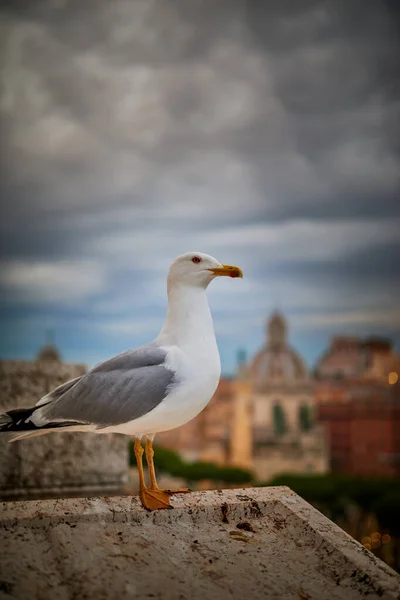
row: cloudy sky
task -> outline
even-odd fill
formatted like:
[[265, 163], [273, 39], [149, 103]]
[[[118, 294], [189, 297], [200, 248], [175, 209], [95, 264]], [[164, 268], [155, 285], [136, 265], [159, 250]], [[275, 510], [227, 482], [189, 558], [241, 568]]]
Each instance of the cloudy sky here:
[[245, 280], [216, 280], [208, 290], [225, 373], [232, 372], [238, 347], [253, 353], [263, 341], [265, 318], [276, 307], [288, 316], [292, 343], [312, 365], [336, 332], [389, 335], [399, 346], [400, 338], [400, 167], [399, 21], [394, 1], [328, 0], [249, 0], [73, 0], [11, 1], [1, 3], [1, 127], [0, 356], [31, 358], [51, 328], [66, 360], [94, 363], [117, 352], [152, 339], [161, 327], [166, 306], [165, 273], [171, 259], [183, 252], [197, 249], [244, 268]]

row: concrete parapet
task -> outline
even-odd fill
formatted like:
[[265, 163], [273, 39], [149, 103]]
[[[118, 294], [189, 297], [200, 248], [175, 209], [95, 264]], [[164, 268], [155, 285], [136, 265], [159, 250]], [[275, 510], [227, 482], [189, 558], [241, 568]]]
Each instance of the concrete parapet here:
[[[122, 435], [112, 434], [101, 435], [82, 433], [59, 432], [30, 439], [8, 443], [9, 435], [0, 434], [0, 499], [9, 499], [79, 495], [120, 493], [128, 475], [128, 438]], [[44, 395], [65, 381], [83, 375], [86, 370], [85, 365], [71, 365], [54, 362], [34, 362], [0, 360], [0, 412], [32, 406]]]
[[3, 503], [0, 509], [1, 551], [0, 597], [33, 600], [83, 598], [110, 599], [157, 598], [165, 600], [174, 599], [271, 599], [315, 600], [398, 599], [400, 595], [400, 579], [398, 575], [334, 524], [286, 487], [274, 487], [201, 492], [172, 497], [174, 509], [149, 513], [142, 508], [136, 496], [12, 502]]

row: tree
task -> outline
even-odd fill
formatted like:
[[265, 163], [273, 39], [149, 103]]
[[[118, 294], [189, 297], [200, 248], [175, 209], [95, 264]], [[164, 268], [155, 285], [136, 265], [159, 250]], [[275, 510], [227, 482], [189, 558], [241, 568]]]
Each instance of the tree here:
[[[173, 476], [180, 476], [185, 467], [185, 463], [179, 454], [176, 452], [167, 448], [158, 446], [154, 448], [155, 453], [154, 456], [154, 464], [161, 473], [167, 473]], [[132, 439], [129, 444], [129, 461], [131, 466], [136, 466], [136, 461], [134, 451], [134, 444]]]
[[223, 467], [210, 462], [206, 462], [198, 461], [199, 462], [187, 463], [185, 464], [180, 476], [189, 481], [195, 482], [203, 480], [209, 480], [217, 482], [236, 484], [245, 484], [251, 482], [254, 478], [253, 474], [249, 471], [238, 467]]
[[372, 507], [372, 508], [376, 515], [379, 523], [382, 528], [391, 532], [391, 534], [400, 538], [400, 489], [398, 488], [387, 492], [384, 496], [376, 500]]
[[220, 480], [226, 483], [237, 484], [245, 484], [250, 483], [254, 480], [254, 476], [252, 472], [242, 468], [236, 467], [220, 467]]
[[197, 481], [206, 480], [218, 481], [219, 477], [219, 468], [215, 463], [206, 462], [198, 461], [200, 462], [186, 463], [182, 472], [181, 476], [188, 481], [192, 481], [193, 482]]

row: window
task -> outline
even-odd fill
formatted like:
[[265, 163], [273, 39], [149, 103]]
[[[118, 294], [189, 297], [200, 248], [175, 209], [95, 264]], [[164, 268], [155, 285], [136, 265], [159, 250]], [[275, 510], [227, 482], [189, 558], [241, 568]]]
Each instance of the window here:
[[280, 403], [276, 403], [273, 408], [273, 413], [274, 433], [277, 435], [283, 435], [287, 430], [286, 419], [284, 410]]
[[302, 404], [299, 409], [299, 427], [301, 431], [305, 432], [309, 431], [312, 427], [313, 423], [312, 422], [312, 415], [310, 406], [306, 404]]

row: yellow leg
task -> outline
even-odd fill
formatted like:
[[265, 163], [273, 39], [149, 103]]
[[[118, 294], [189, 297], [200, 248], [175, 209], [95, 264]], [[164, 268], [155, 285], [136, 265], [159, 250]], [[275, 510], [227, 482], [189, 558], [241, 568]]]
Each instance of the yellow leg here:
[[134, 445], [134, 451], [137, 463], [139, 479], [139, 496], [143, 506], [148, 510], [153, 510], [170, 508], [169, 495], [161, 490], [149, 489], [145, 484], [143, 464], [143, 453], [144, 451], [139, 439], [136, 439]]
[[191, 491], [187, 488], [183, 488], [175, 490], [160, 490], [160, 489], [157, 483], [155, 470], [153, 456], [154, 458], [154, 451], [153, 446], [151, 440], [147, 439], [145, 447], [146, 453], [146, 459], [148, 466], [150, 485], [150, 490], [158, 490], [168, 494], [187, 493]]
[[154, 451], [151, 440], [147, 439], [145, 445], [146, 459], [148, 467], [149, 479], [150, 485], [150, 489], [160, 489], [157, 483], [155, 470], [153, 458], [154, 456]]

